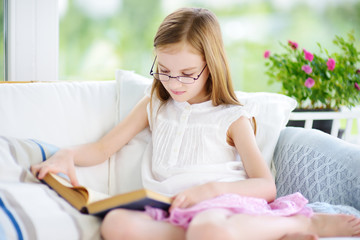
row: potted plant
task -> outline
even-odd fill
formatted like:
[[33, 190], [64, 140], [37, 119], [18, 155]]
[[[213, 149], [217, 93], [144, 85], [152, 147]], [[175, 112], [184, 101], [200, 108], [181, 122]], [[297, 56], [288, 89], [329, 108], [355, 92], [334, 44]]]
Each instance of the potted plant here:
[[320, 110], [337, 111], [342, 107], [346, 107], [350, 108], [360, 103], [360, 53], [355, 46], [355, 41], [354, 32], [348, 33], [348, 41], [336, 35], [333, 43], [341, 50], [331, 54], [318, 43], [319, 53], [315, 53], [299, 48], [298, 43], [292, 41], [288, 41], [288, 45], [279, 43], [285, 51], [282, 53], [272, 53], [268, 50], [263, 54], [266, 59], [265, 64], [267, 68], [266, 73], [269, 77], [269, 84], [276, 82], [280, 82], [282, 87], [282, 93], [293, 98], [297, 101], [298, 105], [297, 111], [316, 111]]

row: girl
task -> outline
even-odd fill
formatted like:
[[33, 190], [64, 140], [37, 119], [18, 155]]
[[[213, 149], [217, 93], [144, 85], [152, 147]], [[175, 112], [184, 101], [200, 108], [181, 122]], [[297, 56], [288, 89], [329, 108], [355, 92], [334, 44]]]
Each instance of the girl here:
[[75, 174], [74, 165], [86, 166], [98, 164], [106, 160], [134, 137], [139, 132], [149, 126], [152, 132], [152, 159], [144, 164], [142, 177], [146, 188], [174, 197], [169, 217], [165, 217], [159, 210], [149, 208], [144, 212], [133, 211], [121, 209], [113, 210], [105, 216], [101, 229], [104, 239], [251, 239], [281, 239], [308, 238], [313, 239], [317, 236], [357, 235], [360, 230], [360, 220], [348, 215], [325, 215], [313, 214], [306, 206], [306, 200], [299, 193], [279, 199], [269, 205], [276, 197], [276, 187], [272, 176], [256, 144], [255, 135], [256, 125], [251, 116], [237, 100], [232, 85], [228, 65], [224, 51], [219, 24], [214, 14], [204, 9], [187, 8], [178, 10], [167, 17], [160, 26], [154, 40], [154, 44], [156, 56], [150, 73], [154, 78], [151, 90], [135, 107], [131, 113], [109, 133], [97, 142], [70, 149], [63, 149], [45, 162], [32, 166], [32, 170], [41, 180], [47, 172], [62, 172], [68, 175], [74, 185], [78, 185]]

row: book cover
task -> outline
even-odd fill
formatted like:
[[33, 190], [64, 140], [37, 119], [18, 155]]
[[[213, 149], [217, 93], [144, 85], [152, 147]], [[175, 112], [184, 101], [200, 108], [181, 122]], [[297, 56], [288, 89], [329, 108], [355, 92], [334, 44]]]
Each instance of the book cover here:
[[162, 209], [167, 211], [171, 204], [171, 198], [146, 189], [141, 189], [127, 193], [112, 196], [92, 190], [83, 186], [73, 186], [66, 178], [61, 176], [60, 174], [49, 173], [41, 180], [49, 186], [72, 205], [82, 213], [94, 215], [102, 217], [109, 211], [116, 208], [122, 208], [134, 210], [144, 210], [145, 206], [149, 206]]

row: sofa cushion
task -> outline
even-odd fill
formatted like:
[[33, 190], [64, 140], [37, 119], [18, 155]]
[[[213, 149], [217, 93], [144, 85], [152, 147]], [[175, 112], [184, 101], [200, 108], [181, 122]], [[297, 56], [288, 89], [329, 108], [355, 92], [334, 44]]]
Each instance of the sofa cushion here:
[[96, 217], [82, 214], [60, 197], [46, 185], [38, 183], [6, 182], [0, 182], [0, 239], [36, 239], [40, 240], [57, 239], [100, 239], [100, 220]]
[[[0, 181], [11, 182], [29, 182], [38, 183], [38, 180], [34, 178], [30, 171], [30, 166], [45, 160], [53, 154], [59, 149], [57, 146], [33, 139], [23, 139], [11, 137], [0, 136]], [[81, 184], [100, 192], [109, 193], [108, 182], [108, 160], [102, 164], [90, 167], [76, 167], [77, 176], [80, 183]]]
[[[32, 139], [38, 139], [44, 142], [50, 143], [59, 147], [72, 146], [97, 140], [115, 126], [116, 86], [115, 81], [95, 82], [56, 82], [11, 84], [13, 83], [0, 84], [0, 134], [14, 140], [9, 142], [0, 141], [0, 144], [20, 144], [15, 140]], [[108, 160], [101, 165], [89, 167], [77, 167], [78, 177], [80, 182], [99, 191], [108, 193]], [[12, 164], [7, 161], [8, 166]]]
[[[58, 148], [54, 146], [40, 141], [29, 139], [20, 139], [9, 137], [0, 136], [0, 239], [46, 239], [53, 238], [56, 233], [56, 239], [100, 239], [99, 231], [100, 221], [96, 217], [84, 215], [79, 212], [53, 191], [46, 185], [39, 182], [30, 172], [30, 166], [40, 162], [52, 155]], [[84, 183], [84, 178], [79, 180]], [[78, 174], [81, 179], [82, 174]]]
[[307, 129], [291, 127], [287, 127], [282, 131], [275, 150], [274, 159], [274, 163], [276, 171], [276, 181], [278, 196], [282, 196], [296, 192], [300, 192], [311, 202], [324, 202], [337, 205], [348, 205], [360, 210], [360, 203], [359, 199], [360, 193], [360, 147], [314, 129]]
[[307, 206], [312, 208], [314, 212], [321, 213], [339, 214], [343, 214], [352, 215], [357, 217], [360, 218], [360, 211], [353, 207], [345, 205], [337, 205], [331, 204], [324, 202], [315, 202], [313, 203], [307, 204]]
[[30, 166], [34, 164], [39, 163], [54, 153], [58, 149], [50, 145], [46, 148], [43, 143], [40, 145], [36, 140], [26, 139], [19, 139], [11, 137], [0, 136], [0, 182], [31, 182], [36, 183], [38, 182], [35, 177], [31, 174], [30, 170]]
[[60, 147], [69, 146], [85, 143], [96, 140], [115, 125], [115, 108], [116, 102], [115, 85], [115, 81], [98, 82], [58, 82], [10, 84], [12, 83], [0, 84], [0, 131], [1, 135], [10, 136], [20, 138], [33, 138], [54, 144]]

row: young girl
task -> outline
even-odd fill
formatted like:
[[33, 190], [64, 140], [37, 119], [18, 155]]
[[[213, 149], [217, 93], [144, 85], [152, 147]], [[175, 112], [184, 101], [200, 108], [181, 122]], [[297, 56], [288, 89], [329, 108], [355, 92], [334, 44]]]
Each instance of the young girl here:
[[232, 85], [228, 65], [224, 51], [219, 24], [214, 14], [204, 9], [187, 8], [178, 10], [167, 17], [160, 26], [154, 40], [154, 44], [156, 56], [150, 73], [155, 78], [150, 92], [138, 103], [130, 114], [110, 132], [97, 142], [62, 150], [43, 163], [32, 166], [32, 170], [41, 180], [47, 172], [62, 172], [68, 175], [74, 185], [78, 185], [75, 174], [74, 165], [86, 166], [98, 164], [106, 160], [134, 137], [139, 132], [149, 126], [152, 133], [152, 159], [143, 165], [143, 181], [146, 188], [172, 196], [173, 200], [169, 217], [164, 216], [159, 210], [150, 208], [143, 212], [120, 209], [114, 210], [105, 216], [101, 229], [103, 239], [247, 239], [314, 239], [318, 236], [352, 236], [360, 233], [360, 220], [354, 217], [345, 215], [326, 215], [314, 214], [305, 206], [307, 202], [299, 193], [275, 200], [276, 190], [273, 178], [256, 144], [255, 138], [256, 124], [252, 117], [237, 100]]

